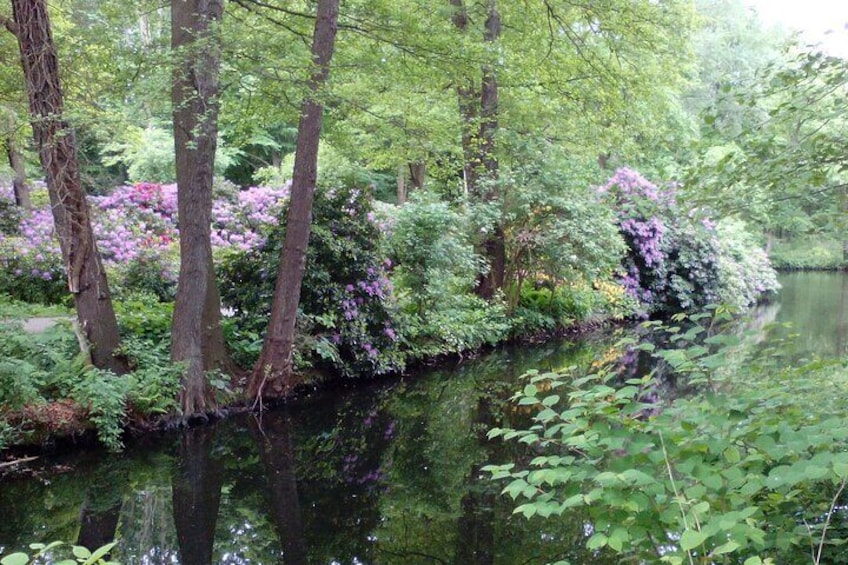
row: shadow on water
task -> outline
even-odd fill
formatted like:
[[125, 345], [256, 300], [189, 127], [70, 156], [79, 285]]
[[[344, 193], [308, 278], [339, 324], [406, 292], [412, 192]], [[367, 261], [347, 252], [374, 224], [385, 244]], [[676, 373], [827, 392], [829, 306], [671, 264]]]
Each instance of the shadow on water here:
[[[587, 523], [576, 513], [549, 520], [512, 515], [513, 501], [500, 495], [502, 485], [488, 480], [481, 467], [492, 462], [527, 460], [533, 456], [514, 444], [487, 440], [486, 431], [493, 427], [525, 424], [530, 414], [509, 402], [526, 369], [548, 371], [620, 359], [626, 376], [650, 370], [646, 356], [615, 346], [614, 335], [579, 343], [501, 350], [471, 362], [389, 383], [373, 384], [341, 394], [325, 394], [262, 416], [242, 415], [219, 423], [131, 446], [123, 453], [88, 452], [44, 462], [31, 477], [0, 482], [0, 505], [7, 519], [0, 521], [0, 553], [21, 549], [33, 541], [70, 540], [94, 547], [118, 538], [113, 557], [125, 564], [203, 563], [478, 564], [546, 563], [562, 559], [577, 563], [615, 563], [614, 557], [584, 550]], [[790, 321], [806, 336], [796, 353], [846, 351], [846, 278], [835, 275], [784, 276], [781, 300], [761, 309], [752, 328]], [[774, 334], [763, 329], [758, 338], [768, 343], [785, 335], [782, 328]], [[657, 396], [671, 394], [676, 385], [670, 379]]]

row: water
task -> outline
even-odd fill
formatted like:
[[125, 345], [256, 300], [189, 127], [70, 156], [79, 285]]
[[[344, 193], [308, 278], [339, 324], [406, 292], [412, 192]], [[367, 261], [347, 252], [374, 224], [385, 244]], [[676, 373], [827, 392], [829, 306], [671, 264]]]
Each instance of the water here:
[[[512, 516], [512, 501], [498, 495], [500, 487], [485, 478], [482, 465], [521, 456], [514, 446], [485, 440], [488, 428], [520, 421], [528, 416], [508, 402], [526, 368], [550, 370], [621, 354], [610, 337], [578, 343], [502, 350], [454, 367], [340, 393], [324, 394], [259, 418], [245, 414], [208, 427], [139, 442], [118, 455], [95, 451], [41, 461], [33, 477], [0, 482], [0, 552], [23, 548], [32, 541], [67, 540], [97, 546], [116, 537], [120, 542], [113, 557], [124, 563], [304, 563], [337, 564], [544, 563], [566, 558], [573, 563], [602, 563], [597, 556], [583, 551], [584, 521], [578, 513], [547, 521]], [[780, 300], [758, 310], [753, 328], [771, 321], [792, 323], [794, 327], [760, 335], [766, 343], [795, 331], [803, 336], [790, 350], [797, 357], [845, 352], [845, 308], [848, 279], [840, 274], [801, 273], [783, 276]]]

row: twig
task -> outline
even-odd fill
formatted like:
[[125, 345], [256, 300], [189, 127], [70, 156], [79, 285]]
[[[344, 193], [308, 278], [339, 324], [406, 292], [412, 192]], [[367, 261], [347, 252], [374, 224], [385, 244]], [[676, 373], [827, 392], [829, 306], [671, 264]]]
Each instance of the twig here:
[[821, 562], [821, 556], [826, 538], [826, 533], [839, 498], [846, 486], [846, 479], [843, 479], [838, 490], [834, 496], [824, 523], [817, 553], [814, 560], [815, 565], [819, 565]]
[[0, 469], [13, 466], [24, 463], [30, 462], [34, 460], [39, 459], [39, 456], [30, 456], [32, 457], [27, 457], [7, 462], [0, 463]]
[[[669, 459], [662, 432], [659, 432], [659, 436], [664, 459], [669, 475], [671, 485], [680, 509], [685, 531], [689, 529], [688, 523], [681, 499], [681, 496], [677, 488], [673, 475], [673, 471]], [[690, 565], [694, 565], [693, 557], [690, 551], [686, 550]]]

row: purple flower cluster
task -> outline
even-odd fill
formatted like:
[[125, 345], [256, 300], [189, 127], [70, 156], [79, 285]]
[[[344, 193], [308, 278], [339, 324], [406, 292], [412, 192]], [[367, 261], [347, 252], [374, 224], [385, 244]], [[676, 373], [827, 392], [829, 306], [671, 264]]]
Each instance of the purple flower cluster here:
[[212, 245], [216, 248], [234, 248], [244, 251], [256, 249], [264, 243], [265, 239], [261, 232], [263, 227], [277, 225], [282, 208], [290, 193], [290, 183], [280, 188], [260, 187], [252, 187], [239, 193], [236, 201], [216, 200], [213, 204], [212, 219], [213, 217]]
[[[93, 230], [104, 265], [120, 272], [141, 261], [149, 262], [154, 258], [161, 263], [161, 277], [172, 281], [178, 265], [178, 245], [177, 186], [151, 183], [139, 183], [132, 186], [116, 187], [109, 196], [90, 197]], [[289, 195], [289, 186], [278, 188], [255, 187], [239, 192], [234, 201], [216, 200], [213, 205], [212, 244], [215, 249], [236, 248], [244, 251], [255, 249], [264, 242], [263, 227], [276, 224], [281, 209]], [[26, 279], [59, 280], [65, 276], [51, 211], [47, 207], [23, 214], [20, 224], [20, 236], [4, 240], [4, 265], [12, 275]], [[10, 187], [1, 187], [0, 198], [14, 199]]]

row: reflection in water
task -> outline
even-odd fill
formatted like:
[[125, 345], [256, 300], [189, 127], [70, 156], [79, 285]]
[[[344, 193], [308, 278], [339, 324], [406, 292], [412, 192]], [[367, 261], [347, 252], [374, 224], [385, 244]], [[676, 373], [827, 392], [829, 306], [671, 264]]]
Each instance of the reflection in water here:
[[[488, 440], [485, 431], [494, 426], [526, 425], [528, 413], [508, 402], [520, 383], [518, 376], [531, 367], [546, 371], [618, 359], [626, 351], [612, 345], [614, 336], [600, 341], [498, 351], [478, 360], [404, 380], [308, 399], [257, 420], [249, 415], [162, 438], [153, 445], [131, 447], [125, 454], [85, 453], [44, 465], [61, 465], [62, 474], [45, 471], [29, 479], [9, 480], [0, 485], [0, 506], [11, 519], [0, 521], [0, 546], [6, 551], [25, 548], [30, 542], [63, 539], [98, 546], [115, 535], [119, 541], [112, 557], [126, 564], [222, 563], [255, 564], [489, 564], [542, 563], [567, 560], [573, 563], [615, 563], [614, 556], [585, 550], [586, 523], [578, 512], [548, 520], [512, 515], [513, 501], [498, 495], [503, 485], [488, 480], [480, 468], [491, 462], [528, 461], [534, 454], [521, 451], [521, 445]], [[793, 321], [795, 331], [805, 335], [794, 351], [799, 355], [845, 353], [848, 298], [846, 276], [806, 274], [781, 277], [784, 289], [779, 301], [759, 310], [758, 325]], [[621, 374], [634, 376], [647, 369], [646, 359], [631, 351], [632, 362]], [[779, 328], [762, 332], [764, 346], [787, 334]], [[658, 397], [673, 393], [671, 379], [655, 392]]]
[[188, 429], [180, 438], [172, 481], [174, 521], [179, 547], [181, 563], [188, 565], [203, 565], [211, 563], [214, 550], [214, 539], [223, 483], [223, 461], [218, 457], [213, 456], [212, 449], [215, 436], [216, 425]]
[[282, 545], [283, 561], [288, 565], [300, 565], [308, 563], [298, 496], [294, 454], [291, 437], [292, 421], [286, 412], [271, 415], [267, 418], [255, 417], [250, 418], [250, 428], [255, 441], [259, 448], [267, 482], [271, 512], [273, 516], [276, 530]]
[[772, 303], [758, 308], [754, 311], [757, 328], [762, 327], [768, 322], [773, 322], [772, 326], [766, 328], [767, 335], [764, 339], [770, 346], [777, 347], [791, 360], [798, 361], [814, 357], [827, 358], [840, 357], [848, 353], [848, 343], [846, 325], [848, 321], [848, 274], [835, 272], [804, 272], [783, 274], [779, 278], [782, 288], [778, 296]]

